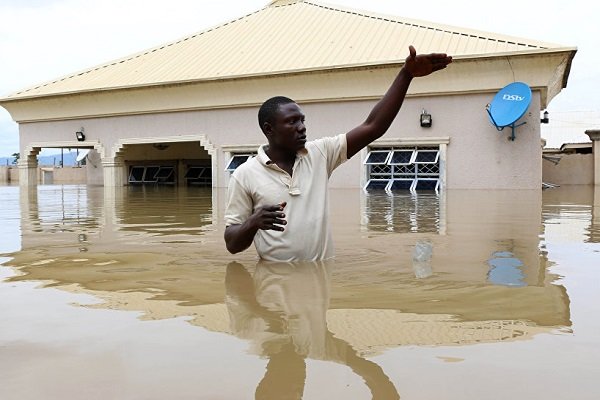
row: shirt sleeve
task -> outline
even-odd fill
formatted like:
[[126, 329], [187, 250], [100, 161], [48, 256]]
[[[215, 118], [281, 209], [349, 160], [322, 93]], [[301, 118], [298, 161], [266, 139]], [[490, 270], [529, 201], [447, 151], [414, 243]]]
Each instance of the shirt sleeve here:
[[316, 140], [317, 145], [322, 154], [326, 158], [328, 174], [330, 175], [335, 169], [347, 160], [347, 145], [346, 134], [341, 134], [334, 137], [327, 137]]
[[234, 173], [230, 179], [227, 192], [227, 200], [225, 214], [225, 218], [224, 216], [226, 226], [241, 224], [249, 218], [253, 210], [253, 202], [250, 195], [236, 177]]

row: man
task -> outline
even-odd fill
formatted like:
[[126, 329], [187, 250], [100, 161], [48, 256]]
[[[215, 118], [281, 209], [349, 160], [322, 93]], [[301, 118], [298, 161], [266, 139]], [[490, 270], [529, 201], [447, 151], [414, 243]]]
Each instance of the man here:
[[236, 169], [231, 178], [225, 217], [226, 223], [225, 240], [228, 251], [234, 254], [246, 250], [253, 242], [261, 259], [272, 261], [322, 260], [333, 257], [333, 249], [328, 220], [328, 199], [327, 186], [329, 177], [334, 169], [385, 133], [398, 113], [413, 78], [428, 75], [447, 66], [453, 60], [445, 54], [437, 53], [418, 56], [414, 47], [410, 45], [405, 64], [383, 98], [377, 103], [363, 123], [347, 133], [333, 137], [320, 139], [306, 143], [305, 117], [298, 105], [292, 100], [284, 97], [275, 97], [266, 101], [259, 111], [259, 124], [269, 143], [259, 148], [257, 157], [249, 160]]

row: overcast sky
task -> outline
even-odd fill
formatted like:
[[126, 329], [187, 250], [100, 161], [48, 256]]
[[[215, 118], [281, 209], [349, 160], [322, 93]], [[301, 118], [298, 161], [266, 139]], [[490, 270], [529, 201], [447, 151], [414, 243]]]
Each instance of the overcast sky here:
[[[43, 0], [0, 0], [0, 97], [24, 88], [189, 35], [256, 10], [266, 5], [268, 0]], [[406, 2], [397, 0], [326, 0], [325, 2], [343, 6], [418, 19], [578, 47], [567, 88], [551, 102], [549, 112], [600, 110], [600, 52], [598, 44], [600, 29], [597, 19], [600, 14], [600, 3], [582, 0], [562, 1], [551, 0], [541, 1], [508, 0], [496, 1], [455, 0]], [[0, 156], [6, 156], [18, 151], [18, 127], [6, 110], [0, 107]]]

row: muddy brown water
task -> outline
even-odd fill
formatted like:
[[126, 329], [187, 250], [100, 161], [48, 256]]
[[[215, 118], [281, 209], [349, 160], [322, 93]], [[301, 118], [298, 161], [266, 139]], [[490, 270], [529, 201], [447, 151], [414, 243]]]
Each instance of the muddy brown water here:
[[367, 193], [356, 190], [331, 190], [331, 210], [336, 259], [325, 263], [272, 264], [259, 262], [253, 248], [239, 255], [227, 254], [222, 240], [224, 191], [193, 188], [137, 187], [108, 190], [98, 187], [48, 185], [25, 191], [14, 185], [0, 187], [0, 399], [334, 399], [463, 399], [600, 398], [597, 381], [600, 371], [600, 190], [584, 186], [565, 187], [543, 191], [449, 191], [441, 194]]

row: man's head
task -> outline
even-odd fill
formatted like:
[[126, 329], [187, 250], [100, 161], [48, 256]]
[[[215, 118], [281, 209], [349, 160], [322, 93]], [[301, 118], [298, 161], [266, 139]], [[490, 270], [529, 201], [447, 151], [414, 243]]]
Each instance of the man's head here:
[[306, 141], [306, 129], [304, 123], [305, 117], [298, 105], [292, 100], [286, 97], [278, 96], [265, 101], [259, 110], [258, 117], [260, 127], [267, 138], [270, 146], [283, 151], [295, 152], [303, 148]]

